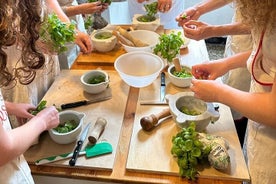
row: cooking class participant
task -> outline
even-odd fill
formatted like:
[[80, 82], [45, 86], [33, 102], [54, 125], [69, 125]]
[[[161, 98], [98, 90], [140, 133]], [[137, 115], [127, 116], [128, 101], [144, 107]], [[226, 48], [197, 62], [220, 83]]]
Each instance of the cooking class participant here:
[[[60, 68], [58, 60], [57, 55], [49, 53], [43, 48], [44, 55], [40, 57], [45, 57], [45, 64], [39, 68], [36, 72], [36, 76], [32, 82], [26, 81], [15, 81], [8, 86], [2, 89], [2, 93], [5, 100], [12, 102], [21, 103], [30, 103], [36, 106], [41, 100], [51, 85], [54, 81], [55, 77], [60, 73]], [[7, 66], [10, 71], [16, 70], [16, 68], [20, 68], [22, 65], [21, 58], [22, 60], [22, 49], [16, 44], [14, 44], [4, 49], [8, 56], [7, 61]], [[80, 48], [82, 52], [87, 53], [91, 52], [92, 46], [90, 38], [88, 34], [78, 31], [75, 42]], [[46, 5], [49, 7], [47, 11], [45, 5], [44, 5], [45, 13], [50, 10], [55, 12], [59, 17], [62, 21], [67, 22], [69, 21], [68, 17], [64, 13], [56, 0], [46, 0]], [[18, 126], [17, 118], [13, 116], [10, 116], [10, 120], [14, 127]], [[29, 16], [23, 17], [27, 23], [29, 20]], [[24, 85], [20, 83], [29, 83], [28, 85]], [[41, 4], [45, 4], [43, 0]]]
[[[84, 32], [82, 33], [87, 33], [86, 28], [85, 30], [85, 25], [83, 16], [86, 14], [92, 14], [97, 12], [101, 12], [105, 11], [108, 7], [108, 3], [104, 3], [104, 4], [99, 1], [91, 3], [86, 3], [80, 4], [75, 0], [58, 0], [59, 3], [61, 7], [64, 12], [70, 19], [70, 20], [74, 20], [79, 31]], [[68, 69], [75, 60], [76, 58], [79, 54], [80, 50], [78, 46], [76, 44], [72, 43], [73, 44], [68, 44], [68, 49], [66, 52], [59, 54], [59, 62], [61, 66], [62, 69]]]
[[[249, 27], [240, 22], [241, 18], [240, 12], [235, 8], [233, 19], [231, 24], [217, 25], [210, 25], [203, 22], [197, 21], [201, 16], [211, 11], [227, 5], [234, 0], [206, 0], [192, 6], [188, 8], [176, 18], [176, 19], [183, 28], [186, 37], [197, 40], [205, 39], [215, 37], [227, 36], [226, 46], [225, 48], [224, 57], [228, 57], [236, 54], [242, 52], [252, 49], [252, 39]], [[230, 86], [243, 91], [249, 91], [251, 77], [249, 72], [246, 67], [242, 67], [231, 70], [222, 77], [222, 81]], [[239, 113], [232, 109], [231, 110], [233, 117], [240, 141], [241, 145], [243, 145], [244, 136], [246, 128], [247, 122], [247, 118], [244, 117]], [[195, 25], [197, 29], [192, 29], [187, 25]], [[182, 15], [186, 15], [186, 18], [181, 18]]]
[[[276, 155], [276, 105], [275, 101], [276, 97], [276, 55], [275, 51], [276, 47], [276, 0], [260, 0], [256, 1], [246, 0], [236, 0], [236, 7], [241, 13], [243, 23], [251, 26], [251, 30], [253, 45], [253, 50], [236, 54], [236, 55], [211, 62], [193, 66], [191, 71], [196, 78], [202, 78], [207, 80], [192, 80], [191, 90], [194, 92], [196, 97], [208, 102], [217, 102], [225, 104], [249, 118], [245, 137], [244, 152], [246, 159], [252, 184], [267, 183], [265, 184], [275, 183], [276, 179], [276, 169], [275, 165]], [[236, 89], [225, 84], [220, 83], [214, 80], [228, 71], [235, 68], [246, 66], [251, 74], [251, 81], [250, 92], [246, 92]]]
[[[33, 48], [32, 43], [37, 40], [38, 31], [33, 28], [39, 27], [40, 19], [40, 15], [37, 10], [41, 8], [40, 1], [35, 1], [22, 0], [17, 2], [8, 0], [1, 0], [0, 17], [0, 70], [0, 88], [7, 86], [16, 80], [20, 82], [32, 81], [36, 73], [36, 69], [42, 66], [45, 61], [43, 55]], [[1, 152], [0, 163], [0, 184], [32, 184], [34, 183], [29, 166], [24, 158], [23, 154], [32, 144], [41, 133], [57, 126], [59, 122], [58, 112], [54, 106], [49, 106], [34, 117], [28, 110], [35, 109], [34, 105], [22, 103], [18, 104], [6, 101], [5, 102], [0, 89], [0, 148]], [[25, 59], [18, 62], [22, 63], [22, 68], [14, 68], [16, 72], [8, 69], [7, 62], [10, 62], [9, 58], [12, 57], [11, 53], [7, 51], [6, 47], [10, 47], [12, 45], [17, 45], [18, 48], [24, 46], [21, 57]], [[18, 118], [20, 123], [23, 123], [22, 126], [12, 129], [8, 116], [8, 114], [13, 114]], [[31, 40], [28, 42], [22, 42], [26, 39]], [[18, 29], [23, 34], [19, 34]], [[19, 24], [15, 25], [16, 20]], [[27, 123], [25, 119], [29, 119]]]
[[[165, 29], [174, 29], [181, 28], [177, 25], [179, 24], [174, 20], [176, 16], [180, 14], [184, 8], [184, 0], [158, 0], [158, 7], [161, 24], [162, 25], [163, 25]], [[157, 0], [128, 0], [128, 4], [130, 16], [131, 20], [135, 14], [144, 14], [146, 13], [144, 9], [144, 4], [150, 4], [156, 1]]]

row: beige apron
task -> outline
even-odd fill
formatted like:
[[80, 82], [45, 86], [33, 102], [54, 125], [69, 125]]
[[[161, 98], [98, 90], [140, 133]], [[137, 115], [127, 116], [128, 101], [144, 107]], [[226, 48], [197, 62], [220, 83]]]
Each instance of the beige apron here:
[[[265, 125], [260, 123], [249, 120], [245, 139], [244, 150], [247, 161], [252, 184], [274, 184], [276, 180], [276, 129]], [[250, 93], [263, 92], [267, 92], [271, 91], [272, 87], [273, 80], [276, 73], [276, 41], [276, 34], [269, 33], [264, 35], [263, 39], [261, 38], [257, 40], [262, 40], [259, 45], [252, 53], [247, 63], [248, 64], [248, 68], [252, 75], [254, 80], [251, 81]], [[266, 71], [266, 73], [262, 70], [260, 66]], [[272, 99], [276, 103], [276, 99]], [[263, 61], [261, 66], [260, 61]]]
[[[226, 84], [237, 89], [248, 92], [250, 88], [251, 75], [246, 67], [242, 68], [238, 68], [231, 70], [226, 74], [222, 77], [222, 81]], [[226, 41], [224, 57], [226, 58], [241, 52], [252, 50], [252, 38], [251, 34], [247, 34], [249, 35], [231, 35], [227, 37], [227, 41]], [[241, 18], [241, 16], [239, 12], [235, 11], [234, 17], [232, 22], [239, 22]], [[234, 120], [239, 119], [243, 116], [239, 113], [231, 109], [233, 117]]]
[[[23, 156], [24, 155], [22, 155], [18, 157], [9, 162], [3, 166], [0, 166], [0, 183], [3, 184], [34, 184], [33, 178], [32, 178], [30, 169], [26, 161]], [[9, 119], [6, 112], [3, 107], [5, 106], [3, 96], [2, 98], [1, 89], [0, 91], [0, 115], [1, 113], [0, 122], [0, 126], [3, 126], [6, 131], [12, 130], [11, 129]]]

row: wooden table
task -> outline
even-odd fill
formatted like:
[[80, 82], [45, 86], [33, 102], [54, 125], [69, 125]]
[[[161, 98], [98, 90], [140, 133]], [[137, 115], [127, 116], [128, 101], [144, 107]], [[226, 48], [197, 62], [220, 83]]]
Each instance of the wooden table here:
[[[119, 99], [113, 95], [119, 95], [124, 109], [121, 113], [123, 114], [117, 145], [112, 169], [105, 169], [81, 167], [70, 167], [63, 163], [51, 165], [42, 165], [38, 166], [33, 163], [33, 158], [35, 154], [33, 150], [29, 150], [25, 156], [30, 165], [33, 174], [41, 175], [56, 176], [70, 178], [84, 179], [98, 181], [126, 183], [190, 183], [188, 180], [181, 178], [175, 173], [153, 172], [148, 172], [141, 169], [129, 169], [126, 167], [133, 167], [133, 163], [129, 162], [128, 157], [130, 156], [129, 153], [133, 154], [130, 149], [130, 145], [133, 140], [133, 134], [137, 134], [137, 121], [141, 115], [142, 110], [147, 113], [158, 111], [165, 107], [158, 107], [154, 106], [150, 107], [141, 107], [139, 100], [149, 98], [145, 94], [150, 90], [154, 89], [158, 82], [154, 82], [150, 87], [140, 89], [127, 86], [123, 81], [116, 77], [116, 72], [112, 71], [113, 67], [113, 62], [107, 62], [103, 63], [99, 62], [83, 63], [83, 58], [93, 57], [95, 53], [94, 53], [89, 56], [80, 55], [77, 59], [72, 68], [72, 71], [63, 71], [63, 74], [68, 72], [74, 75], [89, 69], [100, 68], [107, 70], [114, 79], [111, 85], [112, 92], [112, 102], [102, 102], [111, 108], [110, 104], [115, 102], [114, 98], [117, 100]], [[238, 140], [230, 110], [227, 106], [221, 105], [222, 113], [221, 122], [227, 123], [227, 129], [224, 128], [222, 133], [231, 137], [231, 143], [234, 148], [232, 158], [235, 170], [234, 173], [238, 172], [242, 176], [238, 178], [231, 176], [232, 171], [229, 171], [230, 174], [219, 173], [212, 170], [207, 171], [200, 176], [197, 183], [229, 184], [231, 183], [236, 184], [241, 183], [242, 180], [249, 180], [249, 176], [248, 173]], [[204, 41], [190, 41], [188, 48], [181, 50], [181, 62], [190, 65], [208, 60], [208, 55]], [[54, 89], [50, 88], [49, 93], [46, 94], [46, 99], [51, 97], [58, 96], [59, 98], [55, 97], [57, 99], [62, 98], [62, 94], [54, 93]], [[178, 90], [182, 91], [183, 89], [174, 87], [168, 85], [169, 92], [177, 92]], [[98, 59], [104, 61], [108, 57], [104, 54], [97, 53], [96, 55], [102, 56]], [[163, 126], [168, 126], [175, 130], [172, 120], [170, 120], [168, 124]], [[152, 96], [158, 95], [159, 91], [152, 91]], [[85, 107], [78, 107], [74, 110], [85, 110]], [[91, 107], [99, 107], [93, 103]], [[119, 48], [118, 52], [124, 53]], [[157, 130], [162, 132], [162, 127]], [[57, 103], [61, 103], [61, 101], [57, 101]], [[217, 131], [221, 130], [219, 127]], [[212, 130], [216, 131], [216, 128]], [[156, 158], [152, 160], [156, 161]], [[80, 157], [80, 162], [82, 161]], [[207, 172], [212, 172], [211, 174]]]

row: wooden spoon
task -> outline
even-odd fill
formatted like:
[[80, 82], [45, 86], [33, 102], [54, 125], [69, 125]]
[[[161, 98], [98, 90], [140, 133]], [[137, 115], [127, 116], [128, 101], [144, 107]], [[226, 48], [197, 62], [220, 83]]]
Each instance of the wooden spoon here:
[[173, 63], [175, 67], [175, 71], [180, 72], [182, 68], [180, 64], [179, 58], [175, 57], [177, 58], [173, 58]]

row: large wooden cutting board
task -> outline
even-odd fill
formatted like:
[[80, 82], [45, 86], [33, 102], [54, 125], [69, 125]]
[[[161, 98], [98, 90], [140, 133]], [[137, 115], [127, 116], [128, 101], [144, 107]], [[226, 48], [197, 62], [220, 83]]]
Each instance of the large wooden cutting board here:
[[[98, 157], [88, 158], [88, 159], [84, 156], [80, 156], [77, 161], [76, 167], [87, 168], [112, 170], [114, 162], [117, 147], [124, 114], [129, 87], [125, 85], [115, 71], [107, 71], [110, 77], [110, 89], [105, 93], [111, 92], [112, 96], [110, 100], [99, 102], [92, 104], [71, 109], [79, 112], [83, 112], [87, 115], [84, 120], [84, 125], [92, 121], [92, 125], [89, 132], [91, 132], [97, 118], [102, 117], [106, 119], [108, 123], [99, 141], [104, 140], [109, 142], [113, 148], [112, 154], [103, 155]], [[83, 91], [80, 82], [80, 76], [88, 70], [63, 70], [44, 97], [48, 104], [55, 104], [58, 108], [61, 104], [92, 98], [97, 98], [97, 95], [90, 95], [84, 92]], [[44, 132], [41, 136], [38, 144], [32, 147], [24, 154], [28, 162], [32, 163], [39, 159], [64, 153], [71, 152], [74, 148], [77, 142], [65, 145], [54, 143], [49, 136], [48, 132]], [[67, 160], [51, 163], [51, 165], [55, 165], [63, 167], [69, 167], [67, 158]], [[89, 142], [86, 139], [84, 146]]]
[[[140, 119], [145, 116], [158, 113], [169, 106], [165, 105], [142, 105], [138, 102], [134, 123], [126, 169], [130, 171], [136, 171], [155, 173], [163, 173], [171, 175], [178, 175], [179, 169], [177, 164], [170, 151], [172, 146], [172, 138], [180, 129], [171, 118], [165, 118], [161, 120], [159, 126], [149, 132], [142, 130], [140, 123]], [[210, 167], [206, 168], [200, 172], [200, 177], [206, 178], [240, 180], [249, 180], [249, 175], [235, 128], [230, 110], [226, 105], [219, 104], [220, 119], [214, 124], [210, 124], [207, 128], [207, 133], [222, 136], [228, 140], [230, 145], [229, 152], [231, 159], [231, 168], [225, 172], [219, 171]], [[159, 100], [160, 78], [151, 85], [145, 88], [140, 88], [139, 101], [150, 100]], [[166, 76], [167, 84], [166, 94], [173, 94], [184, 91], [189, 91], [189, 88], [179, 88], [172, 85]]]

